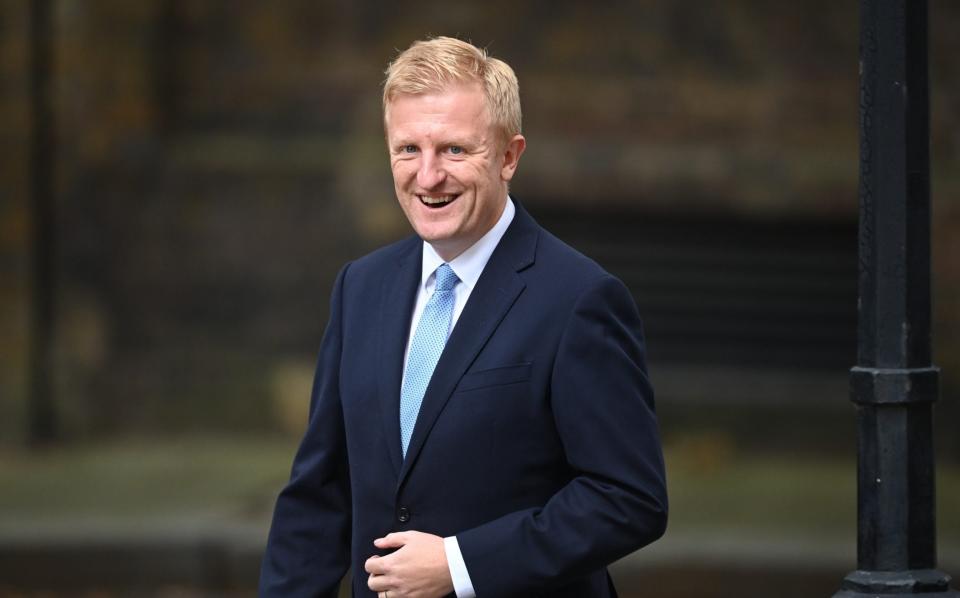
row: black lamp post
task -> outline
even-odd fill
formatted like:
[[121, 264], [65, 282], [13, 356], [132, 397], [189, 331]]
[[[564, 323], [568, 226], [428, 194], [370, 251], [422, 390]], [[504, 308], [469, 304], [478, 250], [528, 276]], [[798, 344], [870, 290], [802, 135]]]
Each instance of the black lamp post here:
[[960, 598], [960, 593], [950, 589], [950, 576], [936, 569], [935, 482], [931, 412], [938, 395], [939, 372], [931, 359], [929, 129], [926, 0], [861, 0], [860, 75], [860, 188], [858, 365], [851, 370], [852, 399], [858, 410], [858, 569], [847, 575], [834, 598], [861, 598], [889, 595], [916, 594]]

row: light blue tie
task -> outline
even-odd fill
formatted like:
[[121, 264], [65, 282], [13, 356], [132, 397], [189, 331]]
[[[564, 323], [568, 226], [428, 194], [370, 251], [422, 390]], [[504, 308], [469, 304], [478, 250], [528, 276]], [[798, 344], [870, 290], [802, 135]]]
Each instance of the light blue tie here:
[[437, 268], [435, 290], [426, 305], [418, 323], [411, 343], [401, 391], [400, 404], [400, 423], [402, 450], [405, 457], [425, 391], [447, 340], [454, 309], [455, 299], [453, 290], [459, 279], [448, 264], [444, 263]]

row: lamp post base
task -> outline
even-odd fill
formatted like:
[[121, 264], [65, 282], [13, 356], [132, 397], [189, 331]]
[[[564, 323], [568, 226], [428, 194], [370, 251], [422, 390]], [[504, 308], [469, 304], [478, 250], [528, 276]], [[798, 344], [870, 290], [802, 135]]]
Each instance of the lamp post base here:
[[840, 591], [834, 594], [832, 598], [875, 598], [891, 595], [913, 595], [920, 594], [934, 598], [960, 598], [960, 593], [950, 588], [951, 575], [935, 569], [918, 569], [892, 572], [855, 570], [845, 577]]

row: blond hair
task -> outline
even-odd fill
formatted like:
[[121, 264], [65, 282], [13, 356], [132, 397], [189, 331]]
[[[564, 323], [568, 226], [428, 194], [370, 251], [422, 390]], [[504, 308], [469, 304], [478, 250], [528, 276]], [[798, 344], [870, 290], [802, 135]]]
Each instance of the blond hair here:
[[488, 55], [486, 51], [459, 39], [442, 36], [415, 42], [392, 61], [385, 72], [386, 76], [383, 92], [383, 110], [385, 120], [390, 102], [399, 95], [415, 95], [443, 91], [448, 85], [479, 83], [482, 87], [493, 126], [504, 142], [521, 132], [521, 112], [518, 81], [514, 72], [506, 63]]

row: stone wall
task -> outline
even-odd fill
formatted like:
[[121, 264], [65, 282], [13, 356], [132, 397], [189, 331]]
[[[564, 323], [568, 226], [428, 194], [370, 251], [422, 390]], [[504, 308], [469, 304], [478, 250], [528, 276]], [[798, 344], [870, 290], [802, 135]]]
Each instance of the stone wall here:
[[[589, 4], [580, 2], [386, 3], [290, 0], [267, 3], [214, 0], [62, 0], [56, 3], [56, 60], [58, 239], [56, 387], [68, 437], [136, 431], [269, 429], [301, 421], [312, 358], [326, 317], [326, 297], [337, 268], [347, 259], [408, 232], [392, 193], [380, 128], [379, 85], [387, 57], [426, 34], [460, 34], [511, 62], [520, 76], [529, 144], [514, 191], [521, 197], [548, 198], [555, 205], [602, 205], [662, 213], [737, 213], [763, 218], [851, 219], [856, 211], [857, 141], [857, 3], [764, 3], [750, 0]], [[0, 171], [3, 181], [0, 214], [0, 436], [16, 441], [22, 434], [28, 298], [27, 73], [26, 3], [0, 0]], [[948, 387], [960, 389], [960, 204], [960, 91], [958, 81], [960, 7], [950, 0], [931, 1], [937, 353]]]

